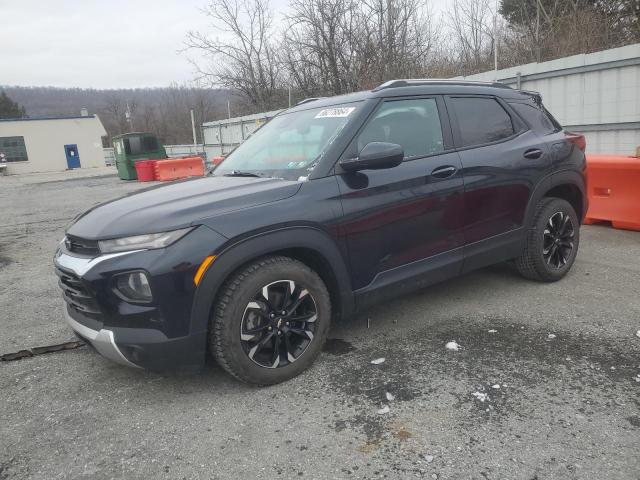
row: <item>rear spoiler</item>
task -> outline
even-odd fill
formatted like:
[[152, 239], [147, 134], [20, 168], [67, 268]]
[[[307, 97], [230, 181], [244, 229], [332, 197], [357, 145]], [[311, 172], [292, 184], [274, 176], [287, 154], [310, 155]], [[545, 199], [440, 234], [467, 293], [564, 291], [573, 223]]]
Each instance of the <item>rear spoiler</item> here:
[[531, 96], [538, 105], [542, 105], [542, 97], [540, 93], [536, 91], [520, 90], [518, 90], [522, 93]]

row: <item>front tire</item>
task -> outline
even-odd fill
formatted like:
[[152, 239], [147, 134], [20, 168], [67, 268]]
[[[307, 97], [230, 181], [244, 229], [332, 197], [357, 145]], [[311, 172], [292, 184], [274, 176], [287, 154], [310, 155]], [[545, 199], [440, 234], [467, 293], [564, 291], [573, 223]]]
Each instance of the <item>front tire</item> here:
[[580, 225], [576, 213], [571, 204], [562, 199], [549, 197], [543, 199], [537, 206], [533, 221], [527, 233], [524, 250], [521, 256], [516, 259], [516, 265], [519, 272], [526, 278], [538, 281], [551, 282], [559, 280], [565, 276], [571, 268], [575, 260], [579, 245], [579, 229]]
[[218, 363], [229, 373], [238, 379], [248, 383], [263, 385], [276, 384], [292, 378], [308, 368], [320, 352], [328, 334], [331, 317], [331, 301], [326, 286], [318, 274], [299, 261], [284, 256], [273, 256], [263, 258], [240, 269], [225, 282], [212, 312], [209, 333], [209, 347]]

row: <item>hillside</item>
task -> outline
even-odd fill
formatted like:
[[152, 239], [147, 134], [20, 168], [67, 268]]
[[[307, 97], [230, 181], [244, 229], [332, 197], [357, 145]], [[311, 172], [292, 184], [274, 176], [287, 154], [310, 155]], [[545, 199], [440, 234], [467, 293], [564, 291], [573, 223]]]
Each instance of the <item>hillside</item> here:
[[[183, 87], [100, 90], [75, 88], [69, 89], [50, 87], [28, 87], [6, 86], [1, 88], [12, 99], [25, 107], [27, 115], [31, 117], [44, 116], [61, 116], [78, 115], [83, 107], [88, 109], [89, 113], [98, 115], [108, 132], [107, 145], [112, 136], [129, 131], [149, 131], [157, 134], [164, 144], [193, 143], [189, 110], [193, 108], [197, 127], [204, 122], [227, 117], [227, 100], [231, 100], [232, 114], [244, 113], [244, 110], [232, 111], [240, 108], [239, 102], [228, 90], [202, 89]], [[126, 118], [127, 104], [131, 113], [131, 125]], [[197, 130], [198, 141], [201, 142], [199, 127]]]

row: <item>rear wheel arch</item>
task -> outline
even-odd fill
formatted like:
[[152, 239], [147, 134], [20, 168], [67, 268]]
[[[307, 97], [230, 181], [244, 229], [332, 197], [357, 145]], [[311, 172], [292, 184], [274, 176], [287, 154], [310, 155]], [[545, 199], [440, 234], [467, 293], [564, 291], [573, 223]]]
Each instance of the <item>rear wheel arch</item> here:
[[585, 214], [583, 195], [579, 187], [574, 183], [563, 183], [553, 187], [547, 192], [545, 196], [548, 197], [560, 198], [568, 202], [573, 208], [577, 215], [580, 222], [582, 222]]
[[197, 289], [192, 310], [191, 329], [192, 334], [200, 334], [205, 343], [210, 314], [220, 290], [225, 281], [238, 270], [262, 257], [276, 255], [290, 257], [303, 263], [316, 272], [324, 282], [330, 294], [336, 317], [348, 317], [354, 310], [353, 294], [346, 264], [334, 240], [322, 230], [311, 227], [292, 227], [264, 233], [240, 240], [226, 247], [217, 257], [205, 273]]
[[530, 198], [528, 203], [523, 226], [527, 229], [532, 225], [537, 206], [542, 199], [546, 197], [560, 198], [569, 202], [574, 209], [581, 224], [586, 213], [587, 204], [585, 196], [586, 188], [584, 176], [576, 170], [567, 170], [566, 171], [556, 172], [547, 176], [537, 184]]

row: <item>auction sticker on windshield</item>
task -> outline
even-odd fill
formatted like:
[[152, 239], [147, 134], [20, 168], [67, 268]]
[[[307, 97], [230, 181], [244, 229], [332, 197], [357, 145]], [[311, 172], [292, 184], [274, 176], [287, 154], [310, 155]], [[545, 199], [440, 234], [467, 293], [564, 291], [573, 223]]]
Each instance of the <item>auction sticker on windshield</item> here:
[[336, 108], [330, 108], [321, 110], [318, 114], [316, 114], [315, 118], [341, 118], [348, 117], [357, 107], [338, 107]]

